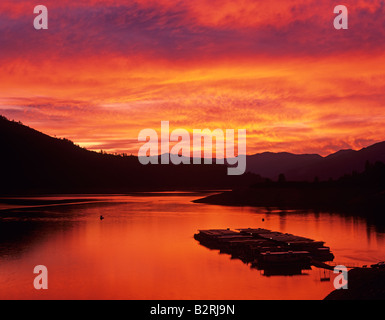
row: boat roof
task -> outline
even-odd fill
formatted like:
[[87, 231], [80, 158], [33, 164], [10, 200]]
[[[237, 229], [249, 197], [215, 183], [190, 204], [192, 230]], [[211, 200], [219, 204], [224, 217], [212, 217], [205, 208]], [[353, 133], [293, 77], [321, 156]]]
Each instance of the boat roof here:
[[264, 252], [260, 254], [263, 255], [291, 255], [296, 254], [307, 255], [311, 254], [307, 251], [276, 251], [277, 252], [271, 251], [273, 252]]

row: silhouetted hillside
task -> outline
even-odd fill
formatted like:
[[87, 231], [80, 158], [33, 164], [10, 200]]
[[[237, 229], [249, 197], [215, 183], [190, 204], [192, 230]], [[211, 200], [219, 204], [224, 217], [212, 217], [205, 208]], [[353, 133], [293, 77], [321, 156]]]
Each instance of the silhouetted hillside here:
[[316, 176], [321, 180], [337, 179], [345, 174], [349, 174], [354, 171], [361, 172], [364, 170], [366, 161], [373, 163], [377, 161], [385, 162], [385, 142], [381, 142], [357, 151], [351, 150], [341, 150], [324, 158], [319, 155], [298, 155], [287, 153], [265, 153], [253, 155], [247, 157], [247, 170], [254, 173], [259, 174], [264, 177], [276, 180], [281, 172], [285, 175], [287, 180], [296, 181], [313, 181]]
[[243, 206], [276, 207], [283, 209], [302, 209], [329, 210], [342, 212], [371, 213], [382, 216], [385, 208], [385, 164], [381, 162], [377, 162], [373, 165], [367, 161], [364, 172], [345, 175], [337, 180], [306, 182], [298, 182], [288, 181], [274, 182], [269, 180], [262, 183], [258, 183], [248, 188], [239, 188], [223, 193], [210, 196], [194, 201], [196, 202], [220, 205]]
[[[1, 153], [0, 162], [2, 170], [0, 184], [0, 192], [4, 194], [27, 193], [43, 193], [120, 192], [142, 190], [160, 190], [204, 188], [218, 188], [222, 189], [243, 186], [247, 186], [263, 180], [258, 176], [253, 174], [245, 174], [241, 176], [228, 176], [226, 167], [222, 165], [141, 165], [135, 156], [120, 156], [89, 151], [73, 144], [70, 140], [53, 138], [19, 123], [0, 117], [0, 143]], [[385, 141], [357, 151], [349, 150], [343, 150], [323, 158], [318, 155], [296, 155], [288, 153], [264, 153], [247, 157], [247, 169], [262, 176], [276, 180], [281, 173], [285, 174], [287, 180], [304, 180], [313, 181], [316, 176], [321, 180], [327, 180], [331, 178], [338, 178], [344, 174], [363, 171], [366, 162], [385, 161]]]
[[251, 174], [240, 176], [227, 176], [227, 167], [219, 165], [141, 165], [135, 156], [121, 156], [92, 152], [75, 145], [70, 140], [53, 138], [19, 123], [0, 117], [0, 143], [1, 153], [0, 162], [1, 166], [0, 193], [5, 194], [30, 193], [73, 193], [106, 192], [120, 192], [142, 190], [162, 190], [200, 188], [229, 188], [239, 185], [245, 185], [258, 181], [258, 177]]

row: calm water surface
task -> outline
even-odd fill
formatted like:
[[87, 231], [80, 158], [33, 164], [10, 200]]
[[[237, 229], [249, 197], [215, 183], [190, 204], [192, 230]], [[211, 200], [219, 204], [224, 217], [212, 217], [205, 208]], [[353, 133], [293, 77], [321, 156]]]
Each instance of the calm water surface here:
[[[0, 299], [252, 299], [323, 299], [333, 288], [333, 273], [329, 274], [319, 269], [305, 270], [301, 276], [265, 276], [262, 271], [253, 269], [239, 260], [232, 260], [229, 256], [203, 247], [192, 237], [198, 229], [262, 227], [325, 241], [336, 257], [334, 262], [356, 266], [378, 262], [385, 259], [385, 231], [372, 225], [362, 218], [356, 218], [327, 213], [268, 211], [262, 208], [236, 208], [192, 203], [191, 201], [204, 195], [195, 193], [164, 193], [121, 196], [88, 196], [90, 202], [85, 204], [63, 204], [59, 206], [33, 207], [19, 209], [13, 204], [13, 210], [0, 211]], [[33, 286], [33, 270], [35, 265], [44, 265], [48, 268], [49, 290], [35, 290]], [[332, 281], [319, 281], [329, 275]], [[100, 222], [99, 215], [106, 219]], [[67, 197], [56, 197], [59, 201]]]

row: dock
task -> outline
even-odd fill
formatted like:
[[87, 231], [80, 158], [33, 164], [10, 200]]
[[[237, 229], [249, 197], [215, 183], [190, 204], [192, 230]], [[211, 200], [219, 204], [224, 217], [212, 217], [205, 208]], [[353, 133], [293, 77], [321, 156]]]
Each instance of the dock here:
[[218, 250], [222, 253], [231, 255], [232, 259], [239, 259], [257, 269], [265, 271], [265, 275], [284, 274], [301, 274], [301, 270], [310, 269], [312, 265], [317, 266], [321, 263], [334, 260], [334, 256], [329, 247], [325, 246], [325, 242], [316, 240], [287, 233], [283, 233], [260, 228], [243, 228], [234, 230], [224, 229], [197, 230], [200, 231], [193, 236], [202, 245], [213, 250]]

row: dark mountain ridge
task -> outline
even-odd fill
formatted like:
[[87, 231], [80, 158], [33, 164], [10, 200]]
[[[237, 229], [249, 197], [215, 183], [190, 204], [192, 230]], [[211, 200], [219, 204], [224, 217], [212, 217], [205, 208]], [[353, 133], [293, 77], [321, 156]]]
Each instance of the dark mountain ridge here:
[[1, 167], [0, 194], [11, 194], [68, 193], [114, 193], [136, 191], [148, 191], [157, 190], [231, 188], [238, 185], [243, 185], [257, 182], [259, 177], [253, 174], [248, 174], [241, 176], [228, 176], [226, 165], [144, 165], [140, 164], [137, 157], [99, 153], [82, 148], [67, 139], [60, 139], [51, 137], [18, 122], [10, 121], [4, 117], [0, 117], [0, 144], [1, 152], [0, 163]]
[[1, 154], [0, 161], [1, 167], [0, 194], [36, 193], [105, 193], [114, 192], [189, 189], [226, 189], [242, 186], [248, 186], [263, 181], [260, 176], [276, 180], [280, 174], [285, 174], [286, 180], [295, 181], [306, 181], [323, 180], [336, 179], [346, 174], [363, 171], [367, 161], [374, 163], [378, 161], [385, 162], [385, 142], [378, 143], [358, 151], [350, 150], [342, 150], [325, 157], [315, 154], [308, 154], [298, 155], [284, 152], [280, 153], [267, 152], [255, 155], [247, 156], [247, 169], [250, 173], [239, 176], [228, 176], [226, 165], [141, 165], [136, 156], [115, 155], [90, 151], [80, 147], [66, 139], [54, 138], [14, 121], [10, 121], [0, 115], [0, 142]]
[[365, 165], [367, 161], [374, 163], [378, 161], [385, 162], [385, 142], [380, 142], [357, 151], [349, 149], [347, 150], [342, 150], [324, 157], [317, 154], [306, 154], [300, 155], [288, 153], [271, 153], [267, 152], [253, 155], [247, 157], [247, 171], [258, 174], [262, 176], [273, 180], [277, 180], [280, 174], [284, 174], [287, 180], [294, 181], [313, 181], [316, 177], [321, 180], [337, 179], [346, 174], [350, 174], [353, 172], [361, 172], [365, 169]]

